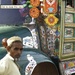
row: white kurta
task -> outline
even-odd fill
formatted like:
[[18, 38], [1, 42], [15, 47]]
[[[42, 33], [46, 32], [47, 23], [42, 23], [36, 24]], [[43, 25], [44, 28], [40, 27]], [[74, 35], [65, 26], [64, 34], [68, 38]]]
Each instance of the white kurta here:
[[14, 60], [8, 53], [5, 57], [0, 60], [0, 75], [21, 75], [17, 66], [14, 62]]

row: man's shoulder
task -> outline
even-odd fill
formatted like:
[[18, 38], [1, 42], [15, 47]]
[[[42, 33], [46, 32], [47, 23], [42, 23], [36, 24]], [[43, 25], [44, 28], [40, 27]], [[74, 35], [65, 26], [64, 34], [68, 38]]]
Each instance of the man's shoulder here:
[[5, 61], [6, 62], [10, 61], [9, 57], [6, 55], [0, 60], [1, 61]]

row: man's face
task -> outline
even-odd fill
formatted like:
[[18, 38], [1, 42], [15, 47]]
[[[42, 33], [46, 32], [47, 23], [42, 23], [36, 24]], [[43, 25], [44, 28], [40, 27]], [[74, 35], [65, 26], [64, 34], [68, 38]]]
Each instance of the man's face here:
[[14, 42], [10, 48], [9, 50], [10, 54], [13, 58], [19, 58], [22, 52], [23, 48], [23, 46], [21, 42]]

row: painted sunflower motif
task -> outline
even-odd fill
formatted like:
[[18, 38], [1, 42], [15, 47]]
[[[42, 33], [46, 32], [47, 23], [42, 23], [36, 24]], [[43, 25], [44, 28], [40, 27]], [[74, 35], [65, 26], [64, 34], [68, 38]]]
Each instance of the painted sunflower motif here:
[[58, 22], [58, 18], [56, 17], [52, 14], [48, 15], [48, 16], [45, 20], [45, 21], [48, 25], [52, 27], [53, 26]]

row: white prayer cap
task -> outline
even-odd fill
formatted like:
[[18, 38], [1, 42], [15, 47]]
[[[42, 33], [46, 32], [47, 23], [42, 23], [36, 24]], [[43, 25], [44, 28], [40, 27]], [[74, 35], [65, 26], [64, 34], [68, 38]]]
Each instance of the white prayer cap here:
[[10, 37], [7, 41], [7, 46], [11, 46], [12, 43], [16, 41], [21, 41], [22, 42], [21, 38], [18, 36], [12, 36], [14, 37]]

